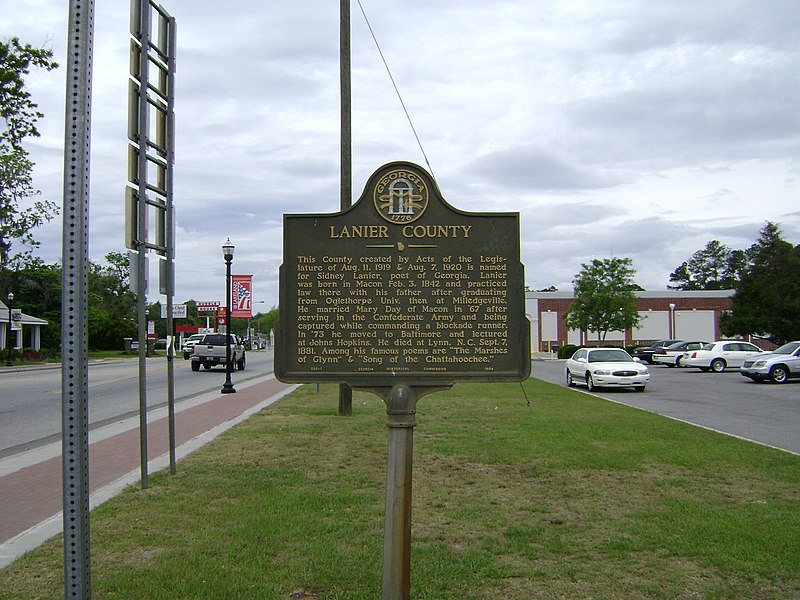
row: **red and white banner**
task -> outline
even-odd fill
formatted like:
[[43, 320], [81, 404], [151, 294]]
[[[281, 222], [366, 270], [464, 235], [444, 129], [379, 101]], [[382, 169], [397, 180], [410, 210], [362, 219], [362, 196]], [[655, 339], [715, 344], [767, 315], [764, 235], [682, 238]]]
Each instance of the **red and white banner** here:
[[231, 318], [252, 318], [252, 275], [232, 275], [232, 279]]

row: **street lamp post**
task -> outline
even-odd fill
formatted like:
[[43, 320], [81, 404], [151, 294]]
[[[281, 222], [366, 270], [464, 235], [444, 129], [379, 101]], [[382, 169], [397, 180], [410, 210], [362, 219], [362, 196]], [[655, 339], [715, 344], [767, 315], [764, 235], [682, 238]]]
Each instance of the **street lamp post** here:
[[670, 338], [673, 339], [675, 338], [675, 310], [676, 306], [673, 302], [669, 304], [670, 314]]
[[231, 360], [230, 333], [230, 319], [231, 283], [231, 265], [234, 253], [234, 246], [228, 237], [226, 243], [222, 246], [224, 259], [226, 263], [226, 307], [225, 311], [226, 325], [226, 379], [221, 391], [222, 394], [235, 393], [236, 391], [231, 380], [232, 364]]
[[12, 344], [11, 340], [12, 332], [12, 308], [11, 304], [14, 298], [14, 294], [11, 292], [9, 292], [7, 297], [8, 303], [8, 319], [7, 342], [8, 352], [6, 366], [10, 367], [13, 366], [12, 351]]

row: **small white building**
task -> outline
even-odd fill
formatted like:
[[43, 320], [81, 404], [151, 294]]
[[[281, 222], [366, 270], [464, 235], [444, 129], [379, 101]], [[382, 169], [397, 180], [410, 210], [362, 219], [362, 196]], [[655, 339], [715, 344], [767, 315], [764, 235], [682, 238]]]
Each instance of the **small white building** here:
[[[37, 351], [41, 349], [41, 328], [48, 325], [47, 321], [22, 313], [20, 313], [18, 318], [13, 319], [13, 322], [10, 341], [13, 348], [19, 350], [26, 348], [31, 348]], [[0, 301], [0, 348], [5, 349], [9, 348], [8, 341], [10, 312], [6, 304]]]

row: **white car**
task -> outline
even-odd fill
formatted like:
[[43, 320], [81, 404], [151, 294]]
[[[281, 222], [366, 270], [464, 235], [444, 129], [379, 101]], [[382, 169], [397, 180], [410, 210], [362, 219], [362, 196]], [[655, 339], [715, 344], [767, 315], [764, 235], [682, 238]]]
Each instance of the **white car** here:
[[650, 378], [648, 368], [621, 348], [580, 348], [565, 363], [566, 386], [573, 387], [579, 383], [587, 385], [589, 391], [595, 391], [600, 387], [631, 387], [638, 392], [643, 391]]
[[740, 368], [746, 359], [757, 355], [763, 352], [760, 348], [750, 343], [738, 340], [719, 340], [706, 345], [702, 349], [685, 353], [681, 360], [682, 365], [688, 367], [696, 367], [705, 372], [710, 370], [717, 373], [721, 373], [727, 368]]
[[183, 346], [183, 357], [187, 360], [191, 358], [192, 350], [193, 346], [197, 343], [204, 338], [205, 334], [192, 334], [184, 341]]
[[800, 341], [793, 341], [778, 348], [769, 353], [765, 353], [746, 360], [740, 370], [740, 374], [757, 382], [768, 380], [774, 383], [785, 383], [791, 378], [800, 378]]
[[709, 342], [701, 341], [681, 341], [655, 351], [652, 355], [652, 361], [656, 364], [662, 364], [671, 367], [676, 367], [685, 366], [681, 360], [686, 352], [703, 348]]

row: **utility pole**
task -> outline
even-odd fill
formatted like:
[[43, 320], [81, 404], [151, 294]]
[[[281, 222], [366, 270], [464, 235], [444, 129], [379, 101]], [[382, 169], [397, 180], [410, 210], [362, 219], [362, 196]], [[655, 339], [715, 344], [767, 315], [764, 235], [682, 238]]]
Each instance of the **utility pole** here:
[[[340, 0], [340, 99], [341, 121], [340, 200], [340, 208], [343, 212], [352, 205], [352, 189], [351, 114], [351, 67], [350, 44], [350, 0]], [[339, 384], [339, 416], [352, 416], [352, 388], [346, 384]]]

